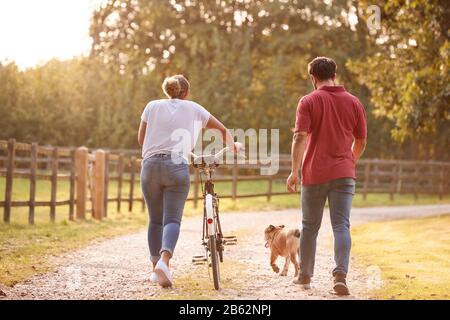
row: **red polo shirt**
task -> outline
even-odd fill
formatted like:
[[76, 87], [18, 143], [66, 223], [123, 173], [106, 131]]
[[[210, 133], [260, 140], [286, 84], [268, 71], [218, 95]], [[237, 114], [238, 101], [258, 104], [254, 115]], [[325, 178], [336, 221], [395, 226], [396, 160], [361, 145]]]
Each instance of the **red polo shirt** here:
[[339, 178], [350, 177], [356, 179], [355, 170], [356, 160], [351, 149], [354, 139], [366, 139], [367, 133], [365, 111], [359, 99], [349, 93], [341, 86], [324, 86], [301, 98], [299, 103], [296, 116], [295, 132], [308, 132], [307, 144], [302, 166], [302, 185], [322, 184]]

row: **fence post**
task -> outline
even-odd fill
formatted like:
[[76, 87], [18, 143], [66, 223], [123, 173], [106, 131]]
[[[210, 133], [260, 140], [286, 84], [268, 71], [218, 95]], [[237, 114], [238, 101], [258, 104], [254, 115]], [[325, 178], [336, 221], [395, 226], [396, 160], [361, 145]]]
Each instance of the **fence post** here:
[[367, 198], [368, 187], [369, 183], [370, 175], [370, 163], [367, 159], [366, 161], [367, 161], [365, 165], [364, 171], [364, 175], [363, 192], [363, 200], [366, 200]]
[[58, 150], [57, 148], [53, 148], [52, 152], [51, 163], [51, 189], [50, 220], [51, 222], [55, 222], [56, 212], [56, 208], [57, 182], [58, 160]]
[[31, 225], [35, 224], [34, 223], [35, 211], [35, 206], [36, 184], [36, 180], [37, 160], [37, 156], [38, 156], [37, 152], [38, 147], [37, 143], [33, 143], [31, 144], [30, 163], [30, 183], [29, 206], [29, 210], [28, 223]]
[[378, 159], [376, 159], [374, 163], [371, 165], [371, 169], [373, 173], [374, 179], [373, 177], [374, 183], [375, 188], [379, 188], [379, 168]]
[[123, 172], [124, 167], [123, 158], [123, 154], [121, 154], [119, 155], [118, 164], [118, 185], [117, 204], [117, 212], [120, 212], [121, 210], [122, 192]]
[[444, 168], [445, 168], [444, 164], [441, 164], [441, 167], [439, 177], [439, 199], [441, 200], [443, 199], [444, 189], [444, 179], [445, 175], [444, 174]]
[[394, 199], [394, 194], [396, 189], [397, 181], [398, 169], [398, 165], [396, 162], [392, 167], [391, 175], [391, 179], [389, 191], [390, 195], [390, 201], [393, 201]]
[[74, 215], [75, 195], [75, 177], [76, 175], [75, 170], [76, 154], [75, 149], [71, 149], [70, 154], [70, 187], [69, 194], [69, 220], [72, 221], [74, 220]]
[[132, 212], [133, 208], [134, 191], [135, 177], [135, 157], [131, 157], [130, 168], [131, 172], [130, 173], [130, 178], [129, 205], [129, 212]]
[[449, 166], [447, 165], [443, 165], [444, 169], [443, 173], [442, 173], [444, 178], [443, 181], [443, 194], [446, 195], [449, 191], [449, 185], [450, 187], [449, 179], [446, 178], [450, 175], [449, 168]]
[[403, 182], [403, 163], [404, 162], [400, 161], [398, 163], [398, 176], [396, 192], [399, 194], [403, 193], [402, 192]]
[[237, 184], [238, 168], [236, 162], [233, 164], [232, 171], [232, 200], [234, 201], [236, 200], [237, 192]]
[[415, 176], [414, 193], [414, 197], [416, 201], [418, 198], [418, 187], [420, 183], [419, 182], [419, 165], [420, 164], [416, 163], [415, 172], [414, 176]]
[[3, 218], [5, 223], [9, 223], [10, 219], [12, 200], [13, 177], [14, 175], [15, 152], [15, 139], [9, 139], [8, 142], [8, 152], [7, 169], [6, 176], [5, 195], [5, 199], [4, 216]]
[[199, 172], [194, 167], [194, 188], [193, 201], [193, 205], [195, 209], [198, 207], [199, 191]]
[[88, 163], [88, 148], [84, 147], [81, 147], [76, 150], [75, 160], [76, 180], [76, 213], [77, 219], [85, 219], [86, 208], [87, 190]]
[[109, 176], [109, 152], [106, 152], [105, 155], [105, 159], [104, 178], [105, 182], [104, 183], [104, 215], [102, 216], [107, 217], [108, 215], [108, 196]]
[[96, 150], [95, 154], [94, 175], [94, 187], [93, 193], [94, 197], [93, 216], [94, 219], [100, 220], [103, 218], [104, 214], [105, 179], [105, 151], [101, 150]]
[[270, 202], [271, 200], [272, 193], [273, 181], [273, 177], [271, 173], [268, 178], [268, 188], [267, 201]]

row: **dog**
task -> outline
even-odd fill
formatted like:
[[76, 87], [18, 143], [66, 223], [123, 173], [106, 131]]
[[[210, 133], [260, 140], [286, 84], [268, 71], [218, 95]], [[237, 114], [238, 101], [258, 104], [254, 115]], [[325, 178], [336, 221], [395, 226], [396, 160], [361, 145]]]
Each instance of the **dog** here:
[[297, 277], [299, 272], [299, 257], [300, 235], [300, 229], [294, 229], [286, 230], [284, 224], [277, 227], [270, 225], [265, 229], [265, 247], [271, 249], [270, 260], [270, 265], [276, 274], [280, 271], [279, 267], [275, 263], [278, 257], [281, 256], [285, 258], [285, 263], [280, 276], [287, 276], [289, 265], [291, 261], [294, 264], [295, 270], [295, 277]]

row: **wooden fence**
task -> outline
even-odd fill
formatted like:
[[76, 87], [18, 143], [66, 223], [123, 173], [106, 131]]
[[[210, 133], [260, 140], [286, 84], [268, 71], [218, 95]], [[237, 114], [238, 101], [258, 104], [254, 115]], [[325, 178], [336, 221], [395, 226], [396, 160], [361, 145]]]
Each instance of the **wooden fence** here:
[[[56, 206], [68, 206], [68, 220], [84, 219], [88, 212], [97, 220], [108, 216], [108, 204], [114, 202], [119, 213], [125, 204], [128, 211], [132, 211], [135, 203], [140, 203], [142, 210], [146, 207], [140, 189], [136, 190], [139, 182], [140, 162], [139, 150], [89, 150], [85, 147], [75, 148], [62, 148], [32, 144], [19, 143], [12, 139], [8, 141], [0, 141], [0, 179], [4, 179], [5, 187], [4, 201], [0, 201], [0, 207], [4, 207], [3, 222], [9, 223], [13, 207], [28, 207], [28, 223], [34, 224], [36, 207], [49, 207], [49, 221], [55, 221]], [[363, 159], [357, 162], [357, 189], [365, 199], [368, 193], [389, 193], [392, 200], [396, 194], [411, 193], [417, 198], [420, 194], [435, 194], [441, 197], [449, 192], [450, 162]], [[261, 175], [259, 170], [265, 166], [260, 163], [227, 164], [220, 167], [216, 173], [216, 183], [230, 183], [230, 193], [220, 194], [220, 198], [229, 198], [235, 200], [239, 198], [265, 197], [269, 202], [273, 196], [289, 194], [282, 188], [274, 188], [274, 184], [283, 184], [290, 170], [290, 157], [286, 155], [279, 155], [279, 171], [273, 175]], [[29, 199], [13, 200], [13, 185], [16, 178], [29, 180]], [[200, 176], [191, 168], [192, 191], [189, 200], [197, 207], [201, 198]], [[239, 182], [256, 181], [268, 184], [265, 192], [239, 193]], [[50, 182], [50, 195], [48, 201], [36, 201], [37, 180], [46, 180]], [[69, 191], [67, 199], [57, 199], [58, 181], [69, 180]], [[110, 190], [111, 182], [115, 182], [116, 194], [112, 197]]]

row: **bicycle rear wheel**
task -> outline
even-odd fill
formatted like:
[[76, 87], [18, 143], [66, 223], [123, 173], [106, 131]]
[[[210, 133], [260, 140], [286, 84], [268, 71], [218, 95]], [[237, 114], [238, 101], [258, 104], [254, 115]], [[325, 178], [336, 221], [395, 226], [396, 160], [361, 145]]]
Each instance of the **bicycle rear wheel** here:
[[210, 250], [211, 260], [211, 265], [213, 277], [214, 287], [217, 290], [221, 289], [220, 288], [220, 270], [219, 266], [220, 262], [219, 261], [219, 257], [217, 247], [217, 242], [216, 235], [213, 235], [209, 237]]

